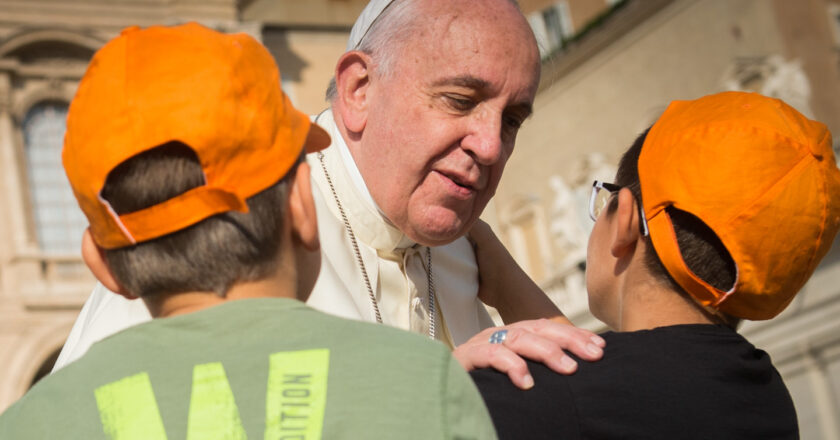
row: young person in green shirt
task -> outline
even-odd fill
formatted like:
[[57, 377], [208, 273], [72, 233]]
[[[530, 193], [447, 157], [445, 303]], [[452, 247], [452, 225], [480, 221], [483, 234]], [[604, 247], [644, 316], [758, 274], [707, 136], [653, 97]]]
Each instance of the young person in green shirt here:
[[329, 137], [292, 106], [281, 90], [279, 73], [269, 52], [245, 34], [225, 35], [193, 23], [174, 27], [129, 28], [97, 52], [70, 107], [63, 159], [69, 181], [90, 225], [83, 238], [83, 258], [97, 279], [115, 293], [142, 299], [156, 319], [125, 330], [96, 343], [84, 357], [43, 380], [0, 417], [0, 438], [230, 439], [405, 438], [496, 438], [489, 416], [472, 382], [444, 345], [395, 329], [332, 317], [304, 305], [317, 277], [320, 259], [317, 222], [305, 153], [317, 151], [329, 144]]

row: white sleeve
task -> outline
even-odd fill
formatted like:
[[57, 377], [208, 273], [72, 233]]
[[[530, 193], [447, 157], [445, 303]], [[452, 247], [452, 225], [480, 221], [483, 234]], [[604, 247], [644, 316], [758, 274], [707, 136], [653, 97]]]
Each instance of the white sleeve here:
[[85, 303], [52, 370], [54, 372], [81, 357], [90, 347], [94, 343], [133, 325], [151, 320], [151, 316], [143, 301], [139, 299], [129, 300], [122, 296], [111, 292], [100, 283], [97, 283], [92, 293]]

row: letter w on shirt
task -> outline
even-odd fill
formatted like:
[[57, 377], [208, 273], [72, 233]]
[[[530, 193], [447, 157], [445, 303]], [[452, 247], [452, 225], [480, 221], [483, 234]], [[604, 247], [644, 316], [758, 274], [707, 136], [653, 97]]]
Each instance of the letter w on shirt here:
[[[327, 393], [327, 380], [329, 369], [329, 349], [315, 349], [274, 353], [269, 356], [269, 370], [266, 393], [266, 413], [264, 439], [308, 440], [321, 438]], [[111, 438], [117, 440], [167, 440], [166, 433], [148, 373], [142, 372], [102, 386], [94, 391], [104, 432]], [[194, 365], [187, 429], [187, 439], [246, 439], [247, 435], [243, 427], [237, 406], [223, 366], [220, 362]]]

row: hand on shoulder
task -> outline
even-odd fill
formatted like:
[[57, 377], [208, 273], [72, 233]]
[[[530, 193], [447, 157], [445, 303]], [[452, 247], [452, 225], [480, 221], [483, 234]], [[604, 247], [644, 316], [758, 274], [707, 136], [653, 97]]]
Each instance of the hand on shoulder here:
[[482, 331], [454, 350], [453, 355], [467, 371], [479, 368], [491, 367], [508, 375], [513, 383], [519, 388], [526, 389], [533, 387], [534, 381], [529, 372], [524, 358], [544, 363], [555, 372], [569, 375], [577, 370], [577, 362], [563, 351], [568, 350], [580, 358], [589, 361], [596, 361], [602, 357], [605, 341], [599, 336], [589, 331], [575, 327], [563, 316], [556, 318], [523, 321], [501, 327], [492, 327]]

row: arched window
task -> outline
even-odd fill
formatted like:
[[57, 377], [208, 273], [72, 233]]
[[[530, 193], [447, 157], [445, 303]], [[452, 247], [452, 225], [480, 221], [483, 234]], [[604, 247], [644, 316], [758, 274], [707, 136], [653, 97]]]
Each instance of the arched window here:
[[25, 116], [23, 126], [28, 181], [38, 242], [42, 252], [46, 254], [78, 254], [80, 250], [82, 233], [88, 222], [79, 209], [62, 167], [61, 155], [65, 130], [68, 107], [67, 103], [50, 101], [40, 103], [32, 107]]

